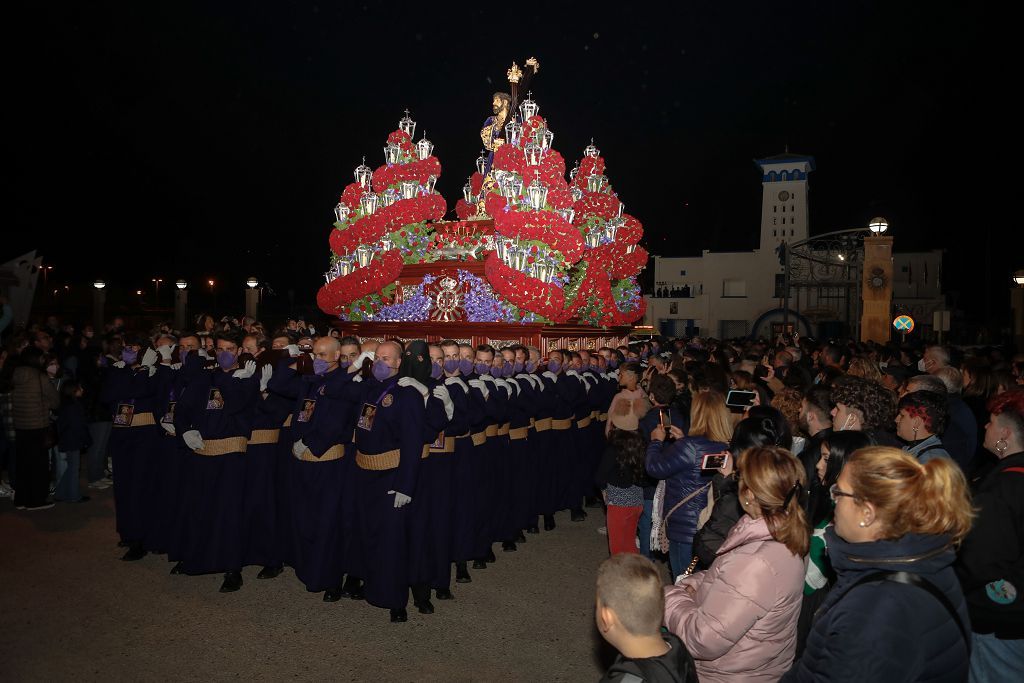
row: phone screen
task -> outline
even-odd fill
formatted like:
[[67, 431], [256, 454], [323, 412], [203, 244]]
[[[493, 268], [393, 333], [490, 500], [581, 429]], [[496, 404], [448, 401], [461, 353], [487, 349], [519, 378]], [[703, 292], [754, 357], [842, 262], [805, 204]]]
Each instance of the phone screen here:
[[723, 453], [712, 454], [708, 454], [703, 457], [702, 469], [721, 469], [726, 466], [729, 456], [729, 452], [721, 452]]
[[754, 391], [730, 390], [726, 399], [726, 405], [730, 407], [745, 408], [753, 405], [756, 394]]

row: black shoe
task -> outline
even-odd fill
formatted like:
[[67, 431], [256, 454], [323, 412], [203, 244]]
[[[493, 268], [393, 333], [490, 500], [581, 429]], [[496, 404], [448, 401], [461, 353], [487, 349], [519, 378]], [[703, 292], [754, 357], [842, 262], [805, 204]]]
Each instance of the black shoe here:
[[329, 589], [324, 592], [323, 599], [324, 602], [336, 602], [340, 600], [342, 596], [342, 589], [339, 587], [335, 588]]
[[602, 503], [600, 499], [596, 497], [587, 497], [585, 500], [585, 507], [590, 508], [598, 509], [602, 507]]
[[171, 575], [179, 575], [184, 574], [183, 562], [179, 561], [175, 565], [170, 572]]
[[469, 583], [473, 581], [469, 573], [465, 562], [456, 563], [456, 583]]
[[517, 552], [517, 547], [515, 542], [504, 542], [502, 545], [503, 552]]
[[556, 527], [554, 515], [544, 515], [544, 531], [553, 531]]
[[494, 553], [492, 548], [489, 546], [488, 550], [487, 555], [484, 559], [489, 563], [496, 563], [496, 557]]
[[219, 590], [220, 592], [225, 593], [238, 591], [243, 586], [243, 581], [241, 573], [237, 571], [231, 571], [225, 573], [223, 582]]
[[283, 567], [279, 566], [274, 567], [266, 566], [261, 569], [257, 576], [257, 579], [273, 579], [280, 575], [283, 571]]
[[408, 618], [407, 612], [405, 608], [399, 609], [390, 609], [390, 621], [393, 623], [402, 623], [407, 622]]
[[362, 600], [365, 598], [365, 594], [362, 580], [354, 575], [347, 576], [341, 593], [342, 597], [347, 597], [353, 600]]
[[473, 569], [478, 570], [486, 569], [487, 565], [486, 561], [482, 560], [474, 560], [472, 567]]
[[425, 600], [414, 602], [414, 605], [417, 609], [420, 614], [424, 614], [428, 615], [434, 613], [434, 607], [429, 599]]
[[571, 511], [571, 521], [576, 522], [581, 522], [586, 520], [587, 516], [586, 512], [582, 508], [578, 508]]
[[520, 543], [525, 543], [527, 540], [522, 530], [520, 530], [517, 536], [516, 541]]
[[450, 589], [446, 588], [442, 589], [436, 589], [436, 599], [441, 600], [453, 600], [455, 596], [453, 594]]
[[539, 534], [540, 530], [538, 526], [534, 525], [534, 526], [529, 527], [526, 531], [527, 534]]
[[120, 558], [124, 561], [137, 561], [143, 558], [148, 552], [139, 544], [131, 544], [128, 551]]

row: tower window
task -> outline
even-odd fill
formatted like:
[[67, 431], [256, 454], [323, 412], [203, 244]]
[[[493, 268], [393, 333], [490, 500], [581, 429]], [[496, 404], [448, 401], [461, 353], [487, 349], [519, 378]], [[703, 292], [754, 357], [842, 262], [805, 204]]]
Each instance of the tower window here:
[[784, 212], [786, 212], [786, 207], [787, 206], [783, 205], [782, 210]]
[[776, 206], [773, 206], [773, 213], [777, 213], [778, 209], [778, 208], [777, 204]]
[[777, 237], [777, 230], [773, 230], [773, 237]]
[[790, 211], [793, 212], [795, 210], [794, 205], [791, 205], [790, 207]]
[[785, 225], [786, 223], [786, 219], [784, 216], [782, 219], [782, 224]]

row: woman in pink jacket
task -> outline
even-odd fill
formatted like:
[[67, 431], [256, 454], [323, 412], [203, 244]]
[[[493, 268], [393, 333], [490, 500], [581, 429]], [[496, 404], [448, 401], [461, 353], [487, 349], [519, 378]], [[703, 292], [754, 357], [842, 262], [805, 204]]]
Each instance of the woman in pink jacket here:
[[694, 658], [701, 682], [775, 682], [793, 665], [810, 529], [797, 495], [804, 486], [805, 470], [798, 460], [784, 448], [762, 447], [743, 451], [737, 464], [740, 503], [746, 513], [730, 532], [709, 569], [678, 580], [677, 585], [666, 588], [665, 625], [680, 638]]

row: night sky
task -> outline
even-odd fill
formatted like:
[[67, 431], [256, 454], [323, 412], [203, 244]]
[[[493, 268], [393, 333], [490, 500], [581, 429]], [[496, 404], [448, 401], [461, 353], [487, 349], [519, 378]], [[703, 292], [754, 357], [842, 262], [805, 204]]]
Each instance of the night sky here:
[[[1020, 236], [1009, 250], [996, 216], [990, 171], [1001, 140], [1005, 92], [985, 81], [1010, 65], [985, 25], [994, 18], [963, 3], [820, 2], [683, 2], [673, 9], [617, 11], [598, 3], [502, 3], [448, 4], [262, 2], [258, 3], [25, 3], [7, 16], [5, 55], [14, 95], [5, 108], [16, 120], [5, 136], [14, 174], [3, 256], [37, 247], [52, 265], [53, 282], [85, 283], [97, 277], [134, 290], [155, 277], [238, 281], [253, 273], [279, 291], [294, 289], [299, 302], [311, 301], [326, 269], [333, 206], [364, 154], [374, 168], [383, 161], [382, 146], [407, 106], [433, 143], [444, 170], [438, 187], [453, 208], [480, 148], [478, 132], [510, 63], [536, 55], [542, 67], [531, 88], [570, 168], [592, 136], [606, 159], [612, 184], [646, 229], [645, 245], [656, 255], [692, 255], [701, 249], [740, 250], [757, 246], [761, 181], [753, 159], [789, 150], [817, 158], [811, 181], [811, 233], [863, 226], [875, 214], [889, 218], [897, 251], [946, 248], [956, 255], [947, 262], [947, 287], [994, 303], [997, 316], [1006, 305], [1008, 275], [1023, 264]], [[510, 22], [510, 7], [523, 7], [520, 18]]]

